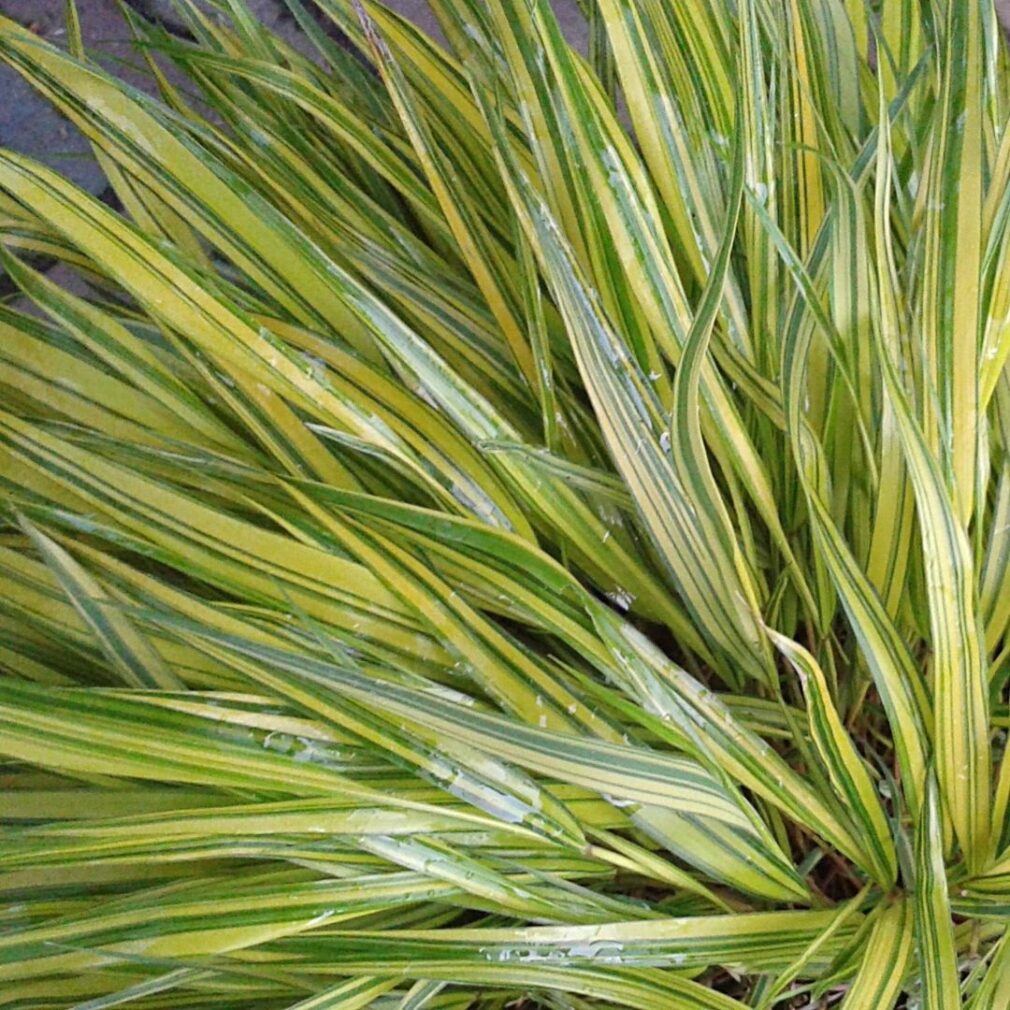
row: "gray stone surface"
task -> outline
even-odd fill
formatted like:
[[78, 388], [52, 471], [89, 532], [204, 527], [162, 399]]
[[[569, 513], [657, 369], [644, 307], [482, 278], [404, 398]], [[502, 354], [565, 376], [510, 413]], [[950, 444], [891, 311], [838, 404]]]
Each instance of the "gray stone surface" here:
[[[90, 150], [84, 138], [44, 100], [11, 68], [0, 64], [0, 145], [28, 154], [62, 171], [79, 184], [93, 191], [99, 191], [105, 186], [102, 176], [90, 155]], [[59, 43], [65, 36], [62, 5], [54, 0], [0, 0], [0, 11], [15, 19], [43, 38]], [[123, 36], [123, 29], [112, 21], [113, 7], [100, 13], [108, 18], [105, 24], [97, 23], [94, 16], [106, 5], [90, 3], [82, 6], [82, 15], [89, 14], [89, 28], [106, 37]]]
[[[293, 17], [282, 0], [246, 0], [247, 6], [258, 20], [268, 28], [294, 47], [303, 51], [310, 52], [312, 47], [305, 39]], [[179, 17], [172, 0], [130, 0], [133, 7], [148, 17], [172, 29], [184, 29], [184, 22]], [[205, 0], [196, 0], [196, 5], [213, 17], [219, 17], [213, 6]], [[102, 2], [102, 0], [90, 0], [90, 2]]]

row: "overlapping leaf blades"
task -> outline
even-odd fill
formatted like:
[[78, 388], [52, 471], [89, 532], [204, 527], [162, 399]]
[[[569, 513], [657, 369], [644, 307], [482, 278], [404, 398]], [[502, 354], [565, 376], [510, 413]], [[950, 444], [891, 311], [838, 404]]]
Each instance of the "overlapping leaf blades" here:
[[[71, 15], [68, 55], [2, 19], [0, 53], [90, 137], [115, 197], [112, 208], [16, 152], [0, 152], [0, 257], [19, 295], [0, 307], [0, 751], [7, 763], [0, 805], [0, 1007], [498, 1008], [525, 996], [546, 1007], [766, 1008], [793, 998], [874, 1010], [908, 999], [929, 1007], [1007, 1008], [1010, 758], [1006, 757], [1010, 407], [1008, 60], [989, 4], [791, 0], [671, 4], [653, 0], [587, 0], [592, 64], [567, 46], [546, 0], [438, 0], [447, 51], [377, 2], [288, 2], [316, 48], [298, 53], [256, 24], [242, 0], [218, 0], [220, 18], [182, 0], [188, 40], [132, 18], [162, 96], [134, 92], [87, 58]], [[39, 271], [38, 256], [87, 283], [71, 292]], [[161, 71], [167, 60], [189, 79], [182, 89]]]

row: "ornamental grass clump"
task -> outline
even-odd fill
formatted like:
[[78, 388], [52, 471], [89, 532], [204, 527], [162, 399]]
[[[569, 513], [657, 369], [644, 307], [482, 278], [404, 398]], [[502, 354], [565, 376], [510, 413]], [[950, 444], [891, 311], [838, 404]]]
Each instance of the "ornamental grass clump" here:
[[990, 2], [899, 0], [587, 0], [589, 58], [567, 46], [547, 0], [439, 0], [444, 49], [377, 2], [287, 0], [308, 44], [298, 52], [256, 23], [243, 0], [218, 0], [221, 18], [182, 0], [188, 37], [131, 16], [159, 98], [137, 91], [89, 59], [70, 5], [66, 52], [0, 19], [0, 54], [88, 136], [110, 184], [104, 201], [12, 150], [0, 154], [0, 235], [9, 295], [0, 306], [0, 752], [5, 758], [0, 839], [0, 1006], [36, 1010], [130, 1005], [138, 1010], [400, 1010], [797, 1008], [991, 1010], [1010, 1007], [1010, 761], [1006, 744], [1010, 609], [1010, 101], [1008, 57]]

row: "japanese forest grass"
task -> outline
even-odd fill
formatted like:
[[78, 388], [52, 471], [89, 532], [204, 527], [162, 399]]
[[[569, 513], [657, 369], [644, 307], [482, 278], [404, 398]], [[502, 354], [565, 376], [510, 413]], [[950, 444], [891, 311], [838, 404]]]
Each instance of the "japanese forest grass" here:
[[631, 1007], [646, 1010], [812, 1007], [1004, 1010], [1010, 1005], [1010, 770], [1006, 747], [1010, 587], [1010, 143], [1007, 56], [989, 3], [837, 0], [587, 0], [589, 58], [568, 48], [546, 0], [440, 0], [445, 49], [379, 4], [289, 2], [307, 43], [297, 52], [257, 24], [241, 0], [219, 0], [220, 18], [180, 2], [188, 39], [130, 17], [158, 99], [135, 90], [88, 56], [70, 8], [66, 52], [0, 19], [0, 54], [91, 139], [110, 188], [101, 202], [21, 153], [0, 154], [0, 235], [10, 295], [0, 307], [0, 750], [4, 758], [0, 855], [0, 1006], [299, 1010]]

